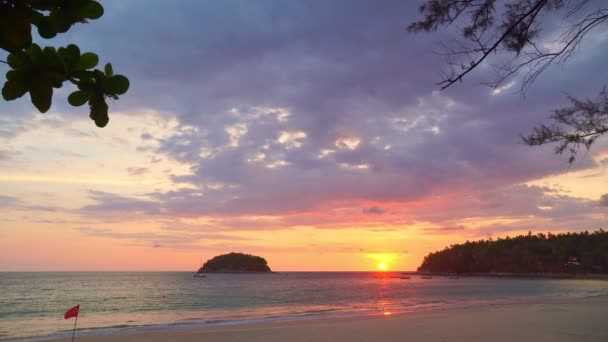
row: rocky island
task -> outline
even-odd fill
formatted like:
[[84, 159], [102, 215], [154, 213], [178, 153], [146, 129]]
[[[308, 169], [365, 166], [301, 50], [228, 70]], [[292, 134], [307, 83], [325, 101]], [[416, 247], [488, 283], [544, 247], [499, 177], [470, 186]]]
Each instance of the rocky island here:
[[248, 254], [231, 252], [227, 254], [216, 256], [204, 263], [202, 267], [198, 271], [198, 273], [256, 273], [271, 272], [266, 260], [261, 257]]

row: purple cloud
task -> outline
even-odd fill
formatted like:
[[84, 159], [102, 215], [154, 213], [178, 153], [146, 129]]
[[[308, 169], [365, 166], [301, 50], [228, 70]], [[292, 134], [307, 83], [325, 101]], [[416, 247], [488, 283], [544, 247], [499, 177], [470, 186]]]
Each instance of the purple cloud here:
[[86, 227], [78, 227], [76, 230], [83, 234], [90, 236], [115, 239], [131, 241], [136, 244], [141, 244], [158, 248], [177, 248], [182, 249], [186, 248], [195, 249], [200, 248], [200, 243], [207, 241], [246, 241], [250, 239], [223, 234], [206, 233], [170, 234], [163, 234], [152, 232], [116, 232], [110, 229]]
[[94, 215], [106, 213], [112, 215], [118, 213], [124, 213], [150, 215], [157, 215], [160, 211], [160, 205], [152, 201], [126, 197], [112, 194], [101, 191], [89, 190], [89, 197], [97, 203], [80, 208], [81, 212]]
[[450, 226], [442, 227], [426, 228], [422, 229], [422, 231], [428, 234], [440, 234], [440, 235], [452, 233], [458, 233], [466, 229], [464, 226], [460, 225], [458, 226]]
[[378, 206], [370, 206], [372, 207], [365, 208], [361, 211], [364, 213], [369, 214], [382, 214], [386, 211]]
[[19, 201], [17, 198], [9, 196], [0, 195], [0, 207], [5, 207], [10, 206], [19, 202]]
[[603, 194], [600, 199], [599, 204], [599, 205], [604, 207], [608, 207], [608, 194]]
[[148, 168], [144, 167], [130, 167], [128, 168], [127, 169], [127, 173], [130, 175], [141, 175], [145, 174], [148, 170]]

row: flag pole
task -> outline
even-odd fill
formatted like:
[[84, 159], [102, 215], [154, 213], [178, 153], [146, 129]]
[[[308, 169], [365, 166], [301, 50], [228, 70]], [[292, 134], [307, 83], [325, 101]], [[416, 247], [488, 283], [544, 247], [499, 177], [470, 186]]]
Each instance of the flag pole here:
[[78, 316], [76, 316], [75, 322], [73, 330], [72, 341], [73, 342], [74, 340], [75, 331], [77, 322]]

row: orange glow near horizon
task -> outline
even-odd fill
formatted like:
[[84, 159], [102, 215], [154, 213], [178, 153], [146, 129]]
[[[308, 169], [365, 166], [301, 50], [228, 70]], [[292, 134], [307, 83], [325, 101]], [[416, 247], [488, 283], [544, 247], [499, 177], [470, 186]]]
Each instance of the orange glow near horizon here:
[[[77, 120], [64, 132], [41, 122], [53, 117], [39, 115], [30, 131], [22, 133], [11, 142], [16, 162], [2, 162], [0, 173], [0, 271], [193, 271], [199, 268], [199, 260], [230, 252], [244, 252], [264, 257], [273, 271], [372, 271], [377, 273], [416, 270], [428, 253], [443, 249], [449, 245], [482, 238], [526, 234], [530, 225], [540, 227], [532, 232], [564, 232], [566, 228], [555, 229], [553, 219], [543, 214], [536, 217], [485, 214], [476, 210], [465, 216], [458, 214], [461, 196], [469, 193], [460, 189], [443, 189], [441, 195], [407, 200], [368, 201], [355, 198], [327, 198], [311, 207], [267, 212], [255, 210], [232, 213], [197, 211], [189, 207], [176, 210], [155, 206], [160, 200], [144, 194], [169, 191], [176, 187], [169, 174], [186, 175], [190, 172], [189, 166], [171, 159], [153, 162], [158, 156], [154, 154], [124, 154], [125, 149], [136, 152], [139, 146], [153, 146], [150, 141], [138, 138], [145, 133], [160, 137], [170, 136], [178, 123], [173, 119], [165, 119], [158, 113], [132, 112], [112, 115], [123, 124], [107, 127], [103, 135], [74, 135], [74, 130], [87, 133], [91, 128], [89, 119]], [[551, 187], [562, 183], [559, 191], [597, 202], [608, 190], [604, 187], [590, 186], [603, 174], [605, 165], [597, 168], [530, 181], [530, 185]], [[602, 220], [601, 214], [586, 214], [586, 219]], [[599, 153], [596, 158], [599, 164], [608, 153]], [[146, 124], [155, 120], [163, 124], [152, 127]], [[537, 209], [547, 213], [553, 207], [545, 206]], [[363, 212], [362, 208], [376, 208], [374, 213]], [[504, 227], [494, 233], [491, 227]], [[40, 136], [48, 137], [48, 142], [40, 140]], [[127, 171], [135, 168], [144, 173]], [[223, 184], [207, 184], [222, 188]], [[436, 217], [435, 212], [447, 213]]]

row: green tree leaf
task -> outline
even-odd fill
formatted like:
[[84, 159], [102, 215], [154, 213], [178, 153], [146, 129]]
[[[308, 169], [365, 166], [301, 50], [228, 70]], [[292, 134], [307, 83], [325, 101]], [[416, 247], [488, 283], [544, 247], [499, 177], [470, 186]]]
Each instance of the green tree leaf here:
[[69, 44], [66, 48], [66, 62], [68, 66], [73, 67], [77, 65], [79, 63], [80, 59], [80, 50], [77, 46], [73, 44]]
[[107, 63], [104, 69], [106, 76], [110, 77], [113, 76], [113, 69], [111, 64], [109, 63]]
[[52, 96], [53, 92], [51, 83], [45, 79], [39, 79], [34, 81], [30, 87], [30, 95], [31, 101], [38, 110], [42, 113], [48, 112], [52, 102]]
[[58, 33], [62, 33], [67, 32], [74, 22], [69, 18], [67, 12], [59, 10], [57, 11], [52, 11], [48, 18], [50, 22], [53, 27]]
[[11, 53], [7, 58], [7, 62], [10, 67], [14, 69], [22, 69], [26, 67], [26, 61], [30, 62], [29, 61], [29, 58], [26, 53], [20, 51], [16, 53]]
[[38, 31], [39, 35], [43, 38], [49, 39], [55, 37], [57, 34], [57, 32], [48, 18], [44, 17], [42, 17], [38, 25]]
[[64, 67], [62, 61], [57, 52], [55, 48], [51, 47], [45, 47], [43, 50], [44, 58], [42, 64], [44, 67], [55, 70], [62, 70], [63, 72]]
[[99, 60], [98, 56], [94, 53], [90, 52], [88, 52], [81, 55], [78, 63], [76, 67], [76, 69], [80, 69], [80, 70], [93, 68], [94, 67], [98, 64]]
[[125, 76], [121, 75], [116, 75], [107, 79], [105, 86], [105, 92], [111, 95], [120, 95], [126, 93], [130, 85], [129, 80]]
[[94, 91], [95, 89], [95, 84], [91, 79], [87, 78], [83, 78], [78, 82], [77, 86], [80, 90], [87, 91]]
[[6, 79], [9, 81], [13, 80], [18, 77], [19, 77], [19, 72], [15, 70], [9, 70], [6, 74]]
[[32, 45], [25, 50], [33, 64], [41, 64], [44, 60], [44, 55], [41, 48], [36, 44], [30, 44]]
[[73, 106], [81, 106], [85, 104], [90, 98], [90, 96], [88, 92], [82, 91], [79, 90], [72, 93], [68, 96], [68, 102]]
[[97, 19], [103, 15], [104, 11], [103, 7], [97, 2], [95, 1], [89, 1], [84, 5], [78, 8], [76, 12], [77, 15], [85, 18], [92, 19]]
[[95, 123], [99, 127], [105, 127], [109, 121], [108, 112], [108, 107], [103, 96], [96, 94], [89, 100], [90, 112], [90, 117]]
[[27, 86], [23, 79], [24, 78], [16, 77], [11, 80], [7, 81], [4, 85], [2, 89], [2, 95], [5, 100], [9, 101], [14, 100], [23, 96], [27, 91]]
[[50, 82], [54, 88], [61, 88], [66, 80], [65, 74], [61, 72], [51, 71], [46, 74], [47, 78]]

